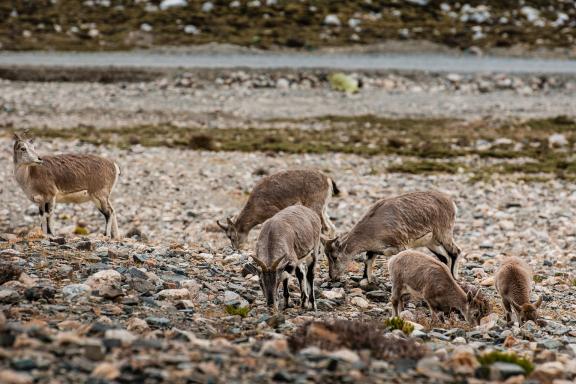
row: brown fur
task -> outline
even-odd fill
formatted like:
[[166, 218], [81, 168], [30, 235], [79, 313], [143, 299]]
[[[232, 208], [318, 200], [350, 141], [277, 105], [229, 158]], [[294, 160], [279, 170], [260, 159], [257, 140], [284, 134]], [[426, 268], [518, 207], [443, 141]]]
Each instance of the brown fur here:
[[391, 299], [395, 317], [403, 310], [403, 295], [414, 295], [426, 301], [434, 318], [453, 309], [458, 309], [473, 326], [479, 324], [481, 308], [479, 308], [472, 293], [466, 294], [453, 278], [447, 266], [433, 257], [417, 251], [409, 250], [393, 256], [388, 263], [388, 267], [392, 284], [392, 292]]
[[372, 280], [372, 271], [375, 255], [380, 254], [390, 256], [406, 249], [422, 246], [426, 246], [441, 259], [450, 266], [452, 274], [455, 275], [456, 262], [460, 251], [453, 241], [453, 233], [456, 211], [454, 201], [447, 195], [437, 191], [426, 191], [409, 193], [377, 201], [352, 229], [347, 233], [327, 242], [326, 251], [329, 261], [331, 279], [338, 279], [354, 256], [363, 252], [367, 252], [367, 258], [364, 276], [370, 283]]
[[255, 260], [260, 266], [262, 271], [260, 275], [262, 288], [266, 297], [268, 305], [276, 307], [276, 293], [281, 280], [284, 284], [284, 293], [285, 305], [288, 306], [288, 276], [295, 272], [300, 282], [302, 297], [302, 306], [306, 305], [309, 300], [315, 309], [313, 288], [314, 270], [320, 247], [321, 222], [317, 214], [310, 209], [301, 205], [295, 205], [283, 209], [264, 223], [257, 242]]
[[538, 321], [538, 309], [542, 301], [541, 296], [535, 304], [530, 303], [531, 287], [533, 278], [530, 266], [524, 261], [517, 257], [506, 257], [503, 261], [496, 272], [495, 277], [495, 286], [502, 299], [503, 305], [506, 312], [506, 319], [509, 324], [512, 320], [512, 310], [513, 308], [520, 325], [529, 320], [536, 322]]
[[92, 201], [106, 218], [106, 235], [118, 238], [118, 231], [115, 212], [110, 202], [110, 195], [119, 175], [119, 169], [113, 161], [95, 155], [73, 154], [39, 157], [36, 153], [31, 140], [26, 140], [15, 134], [14, 155], [15, 170], [14, 172], [16, 180], [29, 199], [38, 205], [43, 221], [43, 230], [48, 234], [52, 234], [50, 223], [51, 215], [56, 202], [73, 203], [81, 203]]
[[334, 228], [327, 215], [326, 208], [329, 198], [337, 188], [331, 179], [321, 172], [314, 170], [295, 169], [282, 171], [266, 177], [259, 181], [253, 189], [248, 200], [234, 222], [229, 218], [227, 224], [218, 223], [231, 240], [234, 248], [239, 249], [245, 241], [248, 234], [253, 227], [264, 222], [278, 212], [291, 205], [300, 204], [309, 208], [315, 212], [321, 220], [323, 232], [330, 235], [334, 234]]

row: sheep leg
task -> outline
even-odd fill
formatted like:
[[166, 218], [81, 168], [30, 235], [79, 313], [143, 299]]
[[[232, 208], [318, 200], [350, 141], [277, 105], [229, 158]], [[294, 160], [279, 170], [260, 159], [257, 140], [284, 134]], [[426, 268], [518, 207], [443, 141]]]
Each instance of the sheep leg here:
[[41, 202], [43, 203], [39, 203], [39, 207], [38, 205], [39, 210], [39, 214], [41, 217], [41, 225], [42, 231], [44, 234], [48, 234], [48, 224], [46, 218], [45, 207], [45, 203]]
[[507, 300], [503, 298], [502, 300], [503, 306], [506, 312], [506, 321], [509, 326], [512, 322], [512, 312], [511, 303]]
[[393, 280], [392, 285], [393, 283], [391, 299], [393, 310], [394, 317], [398, 317], [400, 313], [403, 309], [403, 301], [402, 299], [401, 284], [396, 284]]
[[288, 277], [284, 277], [283, 282], [283, 288], [284, 306], [285, 308], [289, 308], [291, 307], [289, 303], [289, 281]]
[[46, 232], [47, 234], [52, 236], [53, 232], [51, 226], [51, 218], [53, 210], [55, 203], [55, 198], [52, 198], [50, 201], [45, 203], [44, 206], [45, 217], [46, 227]]
[[373, 270], [377, 254], [375, 252], [369, 251], [366, 253], [365, 266], [363, 278], [367, 279], [368, 283], [372, 283], [373, 281]]
[[307, 268], [306, 279], [308, 284], [309, 294], [309, 301], [311, 304], [313, 310], [315, 311], [317, 310], [315, 298], [314, 287], [315, 263], [316, 265], [316, 254], [315, 254], [312, 261], [308, 266]]
[[305, 272], [306, 267], [302, 264], [298, 265], [295, 271], [296, 276], [299, 282], [300, 289], [301, 293], [301, 305], [302, 309], [307, 307], [308, 299], [308, 289], [306, 279], [306, 270]]

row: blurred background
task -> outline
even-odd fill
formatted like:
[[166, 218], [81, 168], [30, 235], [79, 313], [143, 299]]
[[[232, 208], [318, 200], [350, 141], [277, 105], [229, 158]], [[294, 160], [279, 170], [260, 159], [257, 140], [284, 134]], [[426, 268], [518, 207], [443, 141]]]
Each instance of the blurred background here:
[[[185, 0], [17, 0], [0, 2], [0, 127], [5, 146], [3, 173], [6, 180], [11, 179], [10, 132], [27, 130], [39, 139], [39, 152], [89, 151], [118, 159], [126, 170], [119, 187], [123, 227], [137, 227], [150, 236], [190, 241], [200, 239], [214, 217], [235, 214], [252, 186], [261, 176], [289, 166], [310, 166], [347, 177], [352, 194], [368, 203], [384, 195], [427, 187], [444, 188], [447, 184], [455, 195], [468, 196], [478, 183], [492, 187], [499, 180], [540, 186], [560, 182], [567, 191], [576, 175], [574, 156], [576, 69], [576, 7], [574, 1], [464, 1], [409, 0], [299, 1], [265, 0], [201, 1]], [[35, 211], [11, 181], [1, 191], [7, 205], [0, 213], [0, 226], [8, 231], [36, 224]], [[362, 210], [346, 213], [350, 203], [332, 209], [336, 225], [346, 227]], [[62, 207], [68, 232], [78, 227], [80, 207]], [[526, 193], [512, 188], [506, 195], [517, 196]]]

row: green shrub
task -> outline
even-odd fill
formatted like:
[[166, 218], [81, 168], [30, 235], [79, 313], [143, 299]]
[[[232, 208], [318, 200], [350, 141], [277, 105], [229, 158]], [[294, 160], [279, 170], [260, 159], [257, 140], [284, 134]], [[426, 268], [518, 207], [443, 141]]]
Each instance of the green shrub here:
[[250, 308], [248, 307], [237, 307], [233, 305], [227, 305], [225, 308], [226, 313], [233, 316], [241, 316], [239, 317], [245, 318], [248, 314], [250, 312]]
[[486, 367], [496, 362], [503, 362], [515, 364], [523, 368], [527, 375], [531, 373], [534, 369], [534, 364], [525, 358], [517, 355], [513, 352], [491, 351], [493, 352], [486, 353], [480, 356], [478, 360], [482, 366]]
[[393, 317], [384, 321], [384, 325], [392, 330], [396, 330], [396, 329], [400, 330], [407, 335], [410, 335], [414, 330], [414, 326], [410, 323], [398, 317]]

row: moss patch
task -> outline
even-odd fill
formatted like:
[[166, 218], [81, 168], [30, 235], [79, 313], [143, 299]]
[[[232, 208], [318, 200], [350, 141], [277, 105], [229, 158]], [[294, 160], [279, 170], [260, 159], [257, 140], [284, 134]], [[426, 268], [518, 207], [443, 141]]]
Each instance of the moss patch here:
[[233, 305], [227, 305], [225, 308], [225, 312], [230, 315], [233, 316], [239, 316], [243, 318], [245, 318], [249, 313], [251, 309], [248, 307], [237, 307]]
[[391, 330], [401, 330], [404, 334], [409, 335], [414, 331], [414, 326], [408, 322], [398, 317], [393, 317], [384, 321], [384, 325]]
[[[52, 138], [77, 139], [97, 145], [102, 144], [127, 148], [135, 144], [146, 146], [163, 146], [187, 149], [218, 151], [305, 153], [347, 153], [366, 156], [387, 155], [410, 157], [410, 160], [389, 166], [385, 171], [415, 174], [448, 173], [466, 172], [472, 174], [471, 182], [489, 180], [493, 174], [516, 174], [526, 182], [545, 181], [553, 177], [569, 180], [576, 178], [576, 160], [571, 149], [576, 141], [576, 122], [562, 116], [549, 119], [498, 122], [487, 120], [468, 122], [450, 119], [393, 119], [367, 115], [346, 117], [330, 116], [306, 119], [276, 119], [261, 123], [258, 128], [233, 128], [217, 129], [176, 127], [168, 124], [105, 129], [83, 126], [72, 129], [54, 129], [42, 128], [32, 129], [31, 133], [39, 137]], [[480, 167], [473, 167], [456, 158], [470, 155], [486, 158], [507, 160]], [[562, 132], [569, 143], [565, 148], [554, 148], [549, 145], [548, 136]], [[498, 139], [507, 138], [512, 144], [498, 144]], [[479, 141], [490, 144], [477, 145]], [[304, 129], [300, 127], [322, 127]]]
[[[432, 0], [425, 7], [412, 2], [403, 2], [351, 0], [345, 1], [322, 0], [314, 1], [312, 8], [309, 2], [278, 1], [270, 5], [250, 6], [245, 1], [233, 9], [228, 0], [213, 0], [214, 7], [209, 13], [202, 10], [202, 1], [189, 1], [187, 5], [163, 10], [147, 8], [147, 2], [157, 6], [161, 0], [146, 2], [111, 0], [109, 6], [74, 0], [47, 1], [12, 0], [0, 2], [0, 42], [5, 50], [31, 50], [46, 49], [91, 51], [104, 50], [117, 50], [167, 45], [185, 46], [215, 42], [263, 48], [284, 47], [299, 49], [313, 49], [319, 47], [373, 44], [388, 40], [429, 40], [441, 45], [462, 49], [473, 46], [506, 48], [515, 45], [537, 48], [546, 47], [571, 47], [576, 37], [574, 28], [553, 26], [558, 11], [565, 13], [571, 18], [576, 17], [574, 9], [569, 2], [531, 1], [530, 5], [541, 11], [541, 15], [549, 21], [542, 26], [535, 26], [522, 16], [511, 17], [510, 11], [519, 12], [520, 4], [507, 1], [488, 0], [481, 3], [490, 9], [491, 18], [482, 22], [463, 19], [463, 3], [450, 3], [457, 17], [451, 17], [439, 7], [444, 1]], [[340, 25], [325, 25], [324, 20], [328, 14], [338, 16]], [[482, 25], [482, 36], [476, 36], [471, 26]], [[362, 20], [359, 29], [347, 22], [352, 18]], [[200, 33], [185, 33], [185, 27], [194, 25]], [[502, 23], [502, 16], [511, 21]], [[142, 28], [143, 24], [150, 26], [149, 30]]]
[[515, 364], [523, 368], [526, 375], [530, 374], [534, 370], [534, 366], [532, 362], [525, 358], [520, 357], [513, 352], [507, 352], [493, 351], [479, 356], [478, 360], [483, 367], [488, 367], [492, 364], [498, 362], [503, 362]]

